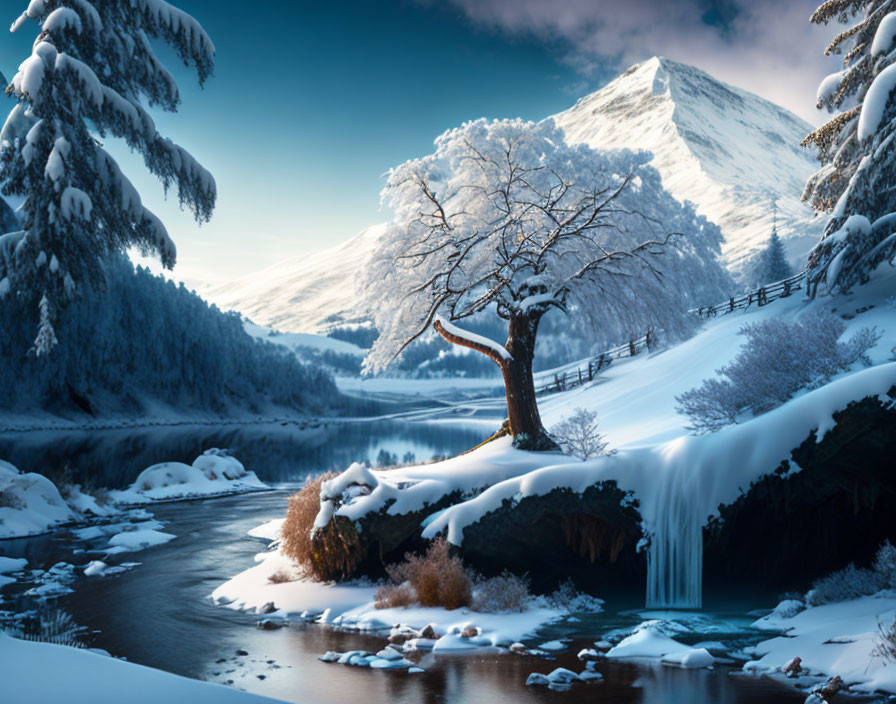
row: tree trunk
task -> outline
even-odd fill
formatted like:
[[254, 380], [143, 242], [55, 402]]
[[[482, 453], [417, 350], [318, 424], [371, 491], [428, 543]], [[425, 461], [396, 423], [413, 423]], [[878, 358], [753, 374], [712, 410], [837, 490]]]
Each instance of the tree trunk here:
[[544, 429], [538, 409], [533, 376], [533, 363], [536, 335], [541, 315], [518, 315], [511, 316], [508, 327], [508, 337], [504, 347], [510, 355], [510, 359], [499, 356], [488, 348], [462, 337], [454, 335], [444, 329], [438, 321], [435, 325], [436, 330], [450, 342], [477, 350], [492, 358], [500, 367], [504, 379], [510, 431], [514, 438], [513, 443], [516, 448], [531, 451], [558, 451], [559, 447]]

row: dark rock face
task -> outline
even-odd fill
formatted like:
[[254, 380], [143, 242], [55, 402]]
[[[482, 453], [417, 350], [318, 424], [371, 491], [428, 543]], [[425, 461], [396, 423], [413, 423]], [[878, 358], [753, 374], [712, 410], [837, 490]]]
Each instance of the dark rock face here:
[[528, 573], [535, 591], [552, 591], [561, 582], [571, 578], [577, 586], [602, 596], [615, 588], [635, 588], [643, 595], [646, 572], [646, 556], [635, 549], [642, 536], [639, 513], [627, 496], [614, 482], [602, 482], [579, 494], [567, 489], [557, 489], [542, 496], [527, 497], [514, 504], [507, 500], [502, 507], [465, 529], [462, 552], [464, 559], [486, 575], [495, 574], [507, 569], [519, 573]]
[[[720, 517], [704, 529], [704, 588], [735, 585], [758, 590], [806, 590], [813, 580], [852, 563], [867, 565], [884, 539], [896, 540], [896, 410], [872, 397], [849, 405], [846, 409], [834, 415], [836, 426], [818, 443], [814, 432], [792, 454], [792, 461], [802, 470], [788, 475], [793, 468], [788, 461], [760, 481], [734, 503], [720, 509]], [[889, 396], [896, 396], [896, 387]]]

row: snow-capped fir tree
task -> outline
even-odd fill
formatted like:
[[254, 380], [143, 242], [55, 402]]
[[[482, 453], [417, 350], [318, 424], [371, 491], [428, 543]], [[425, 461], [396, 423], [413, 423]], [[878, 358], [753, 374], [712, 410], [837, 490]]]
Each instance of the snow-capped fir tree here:
[[176, 184], [181, 205], [189, 208], [199, 222], [208, 220], [215, 204], [216, 188], [212, 176], [186, 150], [160, 135], [144, 105], [175, 112], [180, 100], [177, 84], [155, 53], [153, 41], [170, 45], [185, 64], [193, 66], [202, 85], [213, 73], [214, 45], [197, 20], [162, 0], [32, 0], [11, 29], [19, 32], [33, 19], [40, 25], [31, 56], [22, 63], [5, 92], [18, 99], [0, 133], [0, 185], [6, 194], [25, 197], [21, 231], [0, 236], [0, 295], [18, 295], [40, 303], [40, 331], [33, 350], [41, 355], [54, 345], [53, 318], [83, 286], [101, 283], [104, 260], [134, 245], [144, 253], [158, 255], [166, 268], [174, 265], [176, 249], [160, 220], [143, 206], [138, 192], [103, 147], [100, 138], [117, 137], [142, 155], [146, 165], [167, 188]]
[[757, 259], [755, 267], [752, 273], [754, 283], [757, 287], [784, 280], [792, 276], [794, 272], [787, 260], [783, 244], [778, 234], [775, 215], [772, 232], [767, 245], [765, 249], [761, 251]]
[[807, 183], [804, 197], [819, 211], [832, 213], [823, 238], [809, 256], [809, 279], [814, 293], [820, 282], [829, 290], [845, 290], [864, 281], [875, 267], [896, 253], [896, 72], [896, 0], [828, 0], [816, 10], [810, 21], [824, 25], [833, 20], [851, 26], [836, 37], [827, 48], [826, 54], [843, 55], [843, 70], [827, 77], [818, 90], [818, 107], [837, 114], [833, 119], [807, 137], [804, 144], [817, 146], [822, 167]]
[[[499, 364], [505, 383], [509, 423], [516, 447], [538, 450], [557, 448], [544, 429], [537, 408], [533, 378], [533, 354], [540, 321], [551, 309], [571, 314], [573, 323], [591, 330], [597, 343], [637, 336], [652, 328], [675, 338], [689, 331], [693, 322], [686, 309], [726, 294], [731, 283], [717, 261], [722, 236], [717, 228], [663, 190], [659, 173], [648, 165], [650, 153], [601, 152], [584, 145], [569, 146], [551, 120], [536, 124], [517, 120], [488, 121], [481, 118], [439, 136], [434, 154], [406, 162], [391, 171], [382, 196], [395, 215], [380, 241], [361, 290], [375, 305], [375, 324], [381, 333], [364, 363], [366, 371], [378, 372], [403, 352], [409, 344], [432, 326], [448, 341], [478, 351]], [[504, 319], [508, 336], [504, 346], [459, 328], [455, 322], [484, 312]]]

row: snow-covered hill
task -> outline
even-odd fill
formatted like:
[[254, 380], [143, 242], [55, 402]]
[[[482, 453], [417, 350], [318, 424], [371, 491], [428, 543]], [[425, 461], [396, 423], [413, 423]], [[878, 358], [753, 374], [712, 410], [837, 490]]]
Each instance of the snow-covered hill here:
[[[574, 107], [553, 117], [572, 141], [585, 142], [594, 147], [646, 149], [654, 153], [653, 165], [661, 172], [665, 186], [677, 199], [694, 201], [700, 212], [719, 225], [726, 239], [723, 250], [726, 261], [735, 273], [742, 269], [750, 256], [767, 243], [772, 227], [772, 202], [778, 202], [778, 228], [794, 266], [802, 268], [807, 250], [820, 237], [821, 223], [812, 219], [813, 211], [799, 200], [805, 181], [816, 167], [813, 155], [798, 145], [812, 127], [783, 108], [740, 89], [721, 83], [700, 70], [655, 57], [626, 71], [606, 87], [578, 101]], [[334, 327], [368, 320], [363, 303], [354, 294], [355, 279], [385, 227], [377, 224], [343, 244], [313, 255], [297, 257], [223, 285], [204, 290], [201, 295], [225, 309], [236, 309], [260, 325], [291, 332], [325, 333]]]
[[800, 198], [806, 180], [818, 167], [812, 152], [798, 145], [813, 128], [785, 109], [748, 92], [723, 83], [700, 70], [657, 56], [634, 66], [600, 90], [579, 100], [574, 107], [553, 117], [571, 142], [582, 142], [596, 148], [625, 148], [650, 150], [655, 155], [652, 163], [662, 175], [664, 185], [677, 199], [694, 201], [700, 213], [720, 226], [724, 236], [723, 255], [732, 272], [739, 273], [751, 255], [767, 244], [773, 221], [772, 202], [777, 201], [779, 233], [797, 270], [803, 267], [807, 251], [821, 234], [822, 222]]
[[384, 230], [384, 224], [367, 228], [344, 244], [312, 255], [295, 257], [228, 283], [207, 289], [200, 295], [225, 310], [236, 310], [260, 325], [288, 332], [322, 333], [336, 326], [367, 321], [366, 312], [355, 294], [355, 280]]

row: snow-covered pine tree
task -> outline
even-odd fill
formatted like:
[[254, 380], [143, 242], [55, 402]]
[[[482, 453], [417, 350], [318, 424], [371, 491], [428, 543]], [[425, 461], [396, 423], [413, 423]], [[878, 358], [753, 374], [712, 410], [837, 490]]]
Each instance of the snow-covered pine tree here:
[[19, 229], [18, 219], [10, 205], [2, 198], [0, 198], [0, 235], [15, 231]]
[[754, 284], [758, 287], [786, 279], [793, 275], [793, 270], [786, 258], [784, 247], [777, 232], [776, 219], [766, 248], [759, 253], [753, 275]]
[[[717, 261], [722, 237], [718, 228], [664, 191], [659, 173], [649, 165], [650, 153], [624, 151], [602, 152], [582, 144], [570, 146], [552, 120], [536, 123], [513, 120], [489, 121], [481, 119], [448, 131], [437, 139], [435, 154], [404, 163], [390, 172], [383, 196], [395, 216], [377, 247], [361, 290], [375, 304], [375, 324], [380, 333], [364, 365], [374, 373], [386, 366], [432, 326], [450, 342], [478, 351], [497, 363], [504, 378], [510, 428], [517, 447], [533, 450], [557, 448], [543, 427], [536, 404], [532, 367], [537, 332], [543, 317], [552, 309], [570, 314], [599, 341], [629, 339], [653, 328], [673, 338], [690, 332], [694, 323], [687, 310], [729, 292], [731, 282]], [[481, 313], [503, 319], [508, 338], [504, 345], [461, 329], [453, 323]]]
[[832, 213], [823, 238], [809, 256], [809, 279], [813, 294], [822, 281], [828, 290], [845, 290], [864, 281], [875, 267], [896, 254], [896, 70], [896, 0], [828, 0], [817, 9], [810, 21], [825, 25], [832, 20], [851, 26], [834, 38], [824, 53], [843, 56], [843, 70], [827, 77], [818, 89], [818, 107], [837, 114], [834, 118], [806, 138], [804, 144], [817, 146], [822, 167], [808, 182], [803, 197], [819, 211]]
[[40, 355], [53, 347], [52, 321], [83, 285], [101, 285], [104, 263], [111, 255], [133, 246], [145, 253], [158, 255], [166, 268], [174, 265], [176, 249], [161, 221], [142, 205], [139, 194], [98, 140], [107, 136], [123, 139], [129, 147], [141, 153], [149, 170], [168, 188], [176, 184], [181, 205], [189, 208], [200, 223], [209, 219], [217, 197], [214, 178], [186, 150], [159, 134], [145, 106], [176, 111], [180, 98], [176, 82], [154, 52], [153, 41], [170, 45], [185, 64], [194, 67], [201, 86], [213, 74], [214, 46], [196, 19], [162, 0], [32, 0], [11, 29], [17, 32], [34, 19], [41, 25], [30, 56], [22, 63], [5, 92], [18, 99], [0, 133], [0, 186], [5, 194], [25, 197], [21, 231], [0, 236], [0, 295], [20, 295], [40, 304], [40, 333], [33, 350]]

